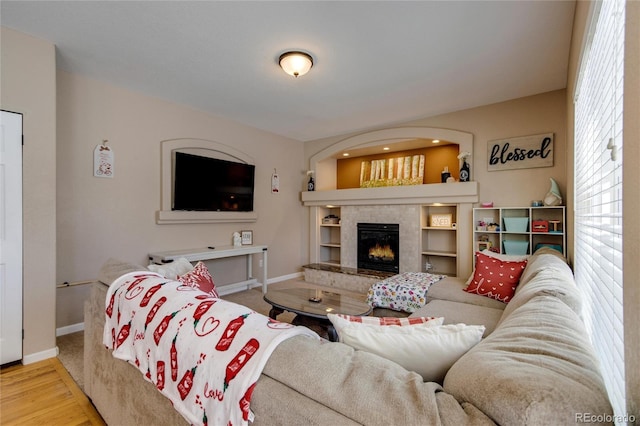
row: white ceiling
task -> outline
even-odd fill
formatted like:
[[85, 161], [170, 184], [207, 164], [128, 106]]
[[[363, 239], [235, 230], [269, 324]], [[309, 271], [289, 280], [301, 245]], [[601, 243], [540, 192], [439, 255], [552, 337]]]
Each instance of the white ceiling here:
[[[185, 104], [241, 123], [301, 141], [382, 127], [430, 116], [559, 89], [566, 87], [567, 68], [575, 2], [571, 1], [294, 1], [0, 1], [0, 24], [56, 43], [58, 67], [152, 96]], [[279, 54], [292, 49], [308, 51], [316, 62], [310, 73], [297, 79], [285, 74], [277, 65]]]

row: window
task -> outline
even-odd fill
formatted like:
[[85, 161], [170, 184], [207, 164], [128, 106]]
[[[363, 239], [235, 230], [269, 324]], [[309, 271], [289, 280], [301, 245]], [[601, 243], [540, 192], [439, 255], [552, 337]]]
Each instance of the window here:
[[626, 412], [625, 391], [622, 248], [623, 235], [622, 212], [622, 128], [625, 0], [606, 0], [594, 3], [587, 44], [584, 51], [575, 93], [575, 155], [574, 162], [575, 200], [574, 270], [577, 284], [586, 295], [585, 322], [600, 361], [605, 382], [616, 416], [624, 416]]

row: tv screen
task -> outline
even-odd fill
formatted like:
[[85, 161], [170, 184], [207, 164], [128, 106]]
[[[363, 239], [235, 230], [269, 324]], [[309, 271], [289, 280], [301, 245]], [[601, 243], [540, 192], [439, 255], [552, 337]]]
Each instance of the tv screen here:
[[202, 211], [253, 211], [255, 166], [251, 165], [184, 153], [176, 152], [174, 168], [174, 187], [173, 210]]

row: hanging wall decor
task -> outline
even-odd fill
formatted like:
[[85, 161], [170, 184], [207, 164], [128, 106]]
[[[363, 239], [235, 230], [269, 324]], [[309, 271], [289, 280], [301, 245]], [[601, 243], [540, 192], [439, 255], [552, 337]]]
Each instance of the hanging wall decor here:
[[278, 193], [279, 191], [280, 185], [279, 176], [277, 173], [276, 169], [274, 169], [274, 173], [272, 174], [271, 183], [271, 192], [274, 193]]
[[94, 176], [104, 178], [112, 178], [114, 174], [114, 153], [112, 149], [106, 145], [109, 140], [103, 140], [102, 144], [97, 145], [94, 151]]
[[543, 134], [489, 141], [487, 145], [488, 147], [488, 171], [496, 171], [518, 169], [546, 167], [552, 167], [554, 163], [554, 133]]

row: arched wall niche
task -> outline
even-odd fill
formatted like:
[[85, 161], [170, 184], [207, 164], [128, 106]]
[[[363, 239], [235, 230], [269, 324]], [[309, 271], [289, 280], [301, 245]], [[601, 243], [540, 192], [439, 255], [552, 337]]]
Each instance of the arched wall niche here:
[[467, 152], [471, 154], [468, 161], [472, 173], [469, 180], [473, 180], [473, 137], [471, 133], [448, 129], [428, 127], [400, 127], [373, 131], [349, 137], [338, 142], [320, 151], [311, 157], [309, 166], [316, 176], [316, 190], [331, 190], [336, 189], [336, 165], [339, 154], [348, 150], [379, 147], [378, 146], [397, 144], [416, 139], [438, 139], [459, 145], [459, 152]]
[[156, 216], [156, 223], [161, 224], [192, 223], [222, 223], [245, 222], [255, 222], [257, 218], [257, 212], [210, 212], [188, 211], [172, 211], [173, 172], [175, 153], [181, 152], [205, 156], [230, 161], [254, 165], [255, 161], [252, 157], [232, 147], [212, 140], [188, 138], [179, 138], [161, 141], [161, 207]]

